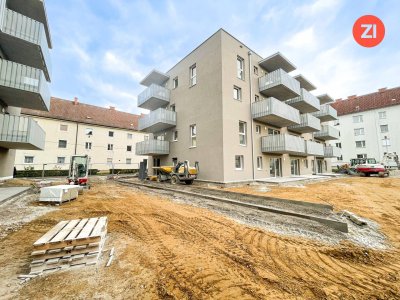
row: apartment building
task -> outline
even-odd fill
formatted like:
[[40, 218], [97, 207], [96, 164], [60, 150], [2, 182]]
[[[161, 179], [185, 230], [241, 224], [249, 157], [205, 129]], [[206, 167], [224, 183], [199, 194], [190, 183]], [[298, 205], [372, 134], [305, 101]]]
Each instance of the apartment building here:
[[149, 167], [161, 165], [171, 165], [179, 161], [188, 160], [193, 164], [198, 160], [200, 167], [199, 179], [209, 181], [226, 183], [284, 176], [311, 174], [315, 172], [324, 173], [330, 171], [329, 159], [337, 149], [326, 144], [326, 141], [338, 138], [339, 134], [337, 130], [325, 123], [336, 119], [336, 112], [328, 103], [334, 100], [325, 94], [317, 97], [310, 93], [316, 87], [300, 74], [294, 77], [288, 74], [296, 69], [294, 65], [280, 53], [263, 58], [224, 30], [220, 29], [168, 71], [164, 73], [156, 70], [151, 71], [141, 82], [146, 88], [138, 97], [138, 107], [150, 110], [149, 114], [139, 119], [139, 130], [149, 133], [151, 138], [136, 144], [136, 154], [150, 156]]
[[353, 158], [374, 158], [380, 162], [385, 152], [393, 152], [400, 153], [400, 135], [399, 131], [400, 125], [400, 87], [390, 89], [384, 88], [380, 89], [376, 92], [359, 96], [353, 95], [344, 100], [340, 99], [336, 100], [332, 105], [338, 111], [338, 119], [335, 123], [335, 127], [341, 132], [340, 138], [336, 142], [336, 146], [342, 147], [342, 156], [338, 156], [338, 160], [334, 160], [333, 165], [337, 162], [349, 162]]
[[144, 139], [145, 134], [137, 131], [139, 115], [118, 111], [114, 107], [104, 108], [79, 102], [78, 98], [67, 100], [56, 98], [51, 98], [50, 112], [28, 109], [22, 109], [22, 115], [33, 119], [46, 133], [46, 138], [44, 142], [44, 151], [27, 150], [17, 150], [15, 161], [16, 170], [22, 170], [26, 168], [41, 170], [45, 163], [45, 169], [68, 169], [71, 156], [87, 154], [90, 158], [90, 168], [102, 170], [115, 169], [138, 169], [138, 164], [144, 158], [135, 155], [135, 144]]
[[13, 174], [16, 149], [33, 150], [44, 150], [45, 132], [31, 117], [20, 115], [21, 108], [27, 108], [45, 111], [49, 111], [50, 101], [49, 83], [51, 78], [51, 64], [49, 50], [52, 46], [50, 31], [47, 19], [44, 1], [34, 0], [0, 0], [0, 136], [0, 179], [12, 178]]

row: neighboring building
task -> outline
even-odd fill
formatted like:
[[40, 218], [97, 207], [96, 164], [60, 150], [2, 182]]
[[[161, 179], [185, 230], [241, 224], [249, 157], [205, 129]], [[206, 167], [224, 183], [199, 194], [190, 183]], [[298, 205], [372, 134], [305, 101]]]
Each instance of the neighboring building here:
[[171, 165], [177, 161], [188, 160], [193, 164], [198, 160], [200, 168], [199, 179], [217, 182], [225, 182], [248, 181], [270, 177], [312, 174], [314, 170], [319, 173], [330, 172], [330, 159], [333, 148], [325, 145], [325, 141], [339, 138], [338, 130], [324, 123], [336, 119], [336, 111], [326, 103], [333, 101], [327, 94], [316, 97], [308, 91], [316, 89], [303, 75], [292, 77], [287, 73], [296, 69], [280, 52], [264, 59], [221, 28], [165, 74], [154, 70], [142, 80], [141, 84], [148, 87], [138, 97], [138, 106], [152, 111], [139, 120], [139, 130], [150, 133], [150, 139], [136, 144], [136, 154], [150, 156], [149, 167], [166, 164]]
[[49, 28], [47, 20], [44, 1], [34, 0], [0, 0], [0, 179], [12, 178], [13, 174], [16, 149], [27, 149], [44, 150], [45, 132], [32, 118], [20, 115], [21, 108], [27, 108], [45, 111], [49, 111], [50, 101], [49, 83], [51, 76], [51, 64], [49, 50], [52, 46]]
[[[342, 147], [342, 156], [338, 156], [338, 162], [349, 162], [353, 158], [374, 158], [380, 162], [385, 152], [393, 152], [400, 153], [400, 87], [390, 89], [383, 88], [374, 93], [360, 96], [352, 95], [345, 100], [339, 99], [335, 101], [332, 105], [338, 112], [338, 121], [336, 121], [335, 126], [341, 133], [340, 140], [337, 141], [337, 146]], [[331, 163], [335, 164], [336, 160]]]
[[113, 168], [118, 169], [137, 169], [139, 162], [144, 158], [135, 155], [135, 146], [137, 142], [143, 140], [145, 135], [137, 131], [138, 115], [117, 111], [114, 107], [106, 108], [80, 103], [76, 97], [73, 101], [51, 98], [50, 112], [27, 109], [22, 109], [22, 115], [31, 117], [46, 131], [46, 139], [44, 145], [44, 151], [18, 150], [16, 156], [15, 163], [18, 170], [22, 170], [28, 167], [41, 170], [44, 163], [46, 169], [67, 169], [72, 155], [81, 155], [88, 154], [90, 158], [90, 168], [104, 170]]

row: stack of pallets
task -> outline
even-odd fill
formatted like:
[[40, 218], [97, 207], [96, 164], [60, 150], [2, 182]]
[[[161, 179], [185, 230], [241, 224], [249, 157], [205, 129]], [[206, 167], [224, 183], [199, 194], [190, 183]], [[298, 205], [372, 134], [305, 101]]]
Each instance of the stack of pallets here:
[[100, 218], [80, 219], [60, 222], [33, 244], [34, 250], [32, 253], [33, 260], [31, 264], [31, 275], [38, 275], [72, 267], [85, 266], [96, 264], [101, 254], [105, 241], [107, 230], [107, 217], [98, 217]]

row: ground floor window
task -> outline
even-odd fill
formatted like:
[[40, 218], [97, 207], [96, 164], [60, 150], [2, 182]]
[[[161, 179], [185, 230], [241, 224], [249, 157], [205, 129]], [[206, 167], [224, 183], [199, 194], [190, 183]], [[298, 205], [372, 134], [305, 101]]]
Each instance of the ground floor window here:
[[131, 158], [126, 158], [126, 164], [131, 164], [131, 160], [132, 162]]
[[270, 176], [273, 177], [281, 177], [282, 175], [282, 162], [281, 158], [270, 158]]
[[298, 159], [291, 159], [291, 175], [300, 175], [300, 160]]
[[32, 156], [25, 156], [24, 161], [24, 163], [33, 163], [34, 161], [34, 157]]
[[65, 157], [57, 157], [57, 164], [64, 164], [65, 162]]
[[238, 170], [243, 170], [244, 166], [244, 159], [243, 155], [236, 155], [235, 158], [235, 169]]

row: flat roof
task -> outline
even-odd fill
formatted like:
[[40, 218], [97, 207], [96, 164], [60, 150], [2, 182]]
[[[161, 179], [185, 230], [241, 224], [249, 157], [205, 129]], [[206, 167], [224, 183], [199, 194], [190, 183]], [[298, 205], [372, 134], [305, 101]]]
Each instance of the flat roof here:
[[264, 69], [269, 72], [270, 72], [274, 71], [278, 69], [282, 69], [287, 72], [290, 72], [296, 69], [295, 65], [291, 63], [288, 59], [279, 52], [278, 52], [274, 54], [260, 61], [259, 60], [259, 65]]
[[330, 96], [327, 94], [323, 94], [316, 97], [320, 100], [320, 104], [324, 104], [329, 103], [334, 101], [334, 99]]
[[152, 84], [156, 84], [161, 86], [170, 78], [169, 75], [154, 69], [140, 82], [140, 84], [145, 86], [149, 86]]
[[307, 90], [307, 91], [311, 91], [316, 89], [316, 86], [311, 83], [308, 79], [301, 74], [294, 76], [294, 79], [298, 80], [300, 83], [301, 88], [303, 88]]

